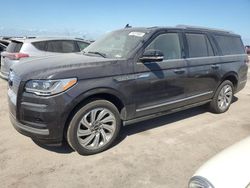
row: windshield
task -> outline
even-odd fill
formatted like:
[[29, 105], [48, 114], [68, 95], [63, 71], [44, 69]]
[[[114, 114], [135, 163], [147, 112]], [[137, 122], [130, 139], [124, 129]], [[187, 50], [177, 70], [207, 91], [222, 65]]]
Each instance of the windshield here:
[[145, 33], [146, 32], [136, 31], [127, 30], [124, 30], [120, 31], [116, 31], [109, 33], [102, 38], [93, 43], [82, 51], [87, 54], [93, 54], [109, 58], [128, 58], [131, 51], [137, 47], [139, 43], [143, 40]]

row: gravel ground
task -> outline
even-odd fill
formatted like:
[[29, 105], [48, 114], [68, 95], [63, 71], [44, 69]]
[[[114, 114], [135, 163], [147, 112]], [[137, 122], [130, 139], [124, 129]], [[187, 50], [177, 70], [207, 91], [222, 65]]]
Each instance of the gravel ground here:
[[66, 146], [58, 147], [60, 148], [39, 146], [29, 138], [17, 133], [10, 123], [8, 115], [7, 96], [7, 82], [0, 79], [0, 136], [0, 187], [18, 187], [22, 188], [31, 187], [46, 187], [57, 188], [70, 187], [72, 188], [77, 187], [86, 188], [104, 187], [121, 188], [126, 187], [136, 188], [140, 187], [185, 188], [190, 177], [199, 167], [202, 164], [211, 157], [225, 148], [246, 137], [250, 134], [250, 77], [249, 79], [246, 88], [236, 95], [236, 100], [232, 105], [229, 111], [223, 114], [218, 115], [207, 112], [206, 108], [200, 107], [169, 115], [156, 119], [129, 126], [124, 128], [118, 143], [112, 148], [102, 153], [91, 156], [81, 156]]

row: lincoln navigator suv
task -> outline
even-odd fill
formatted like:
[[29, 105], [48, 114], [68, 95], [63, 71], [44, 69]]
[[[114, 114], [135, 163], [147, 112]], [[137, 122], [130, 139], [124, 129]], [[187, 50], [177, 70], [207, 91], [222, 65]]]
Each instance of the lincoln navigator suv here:
[[117, 137], [122, 126], [130, 124], [197, 106], [207, 104], [213, 113], [223, 113], [228, 110], [232, 101], [234, 94], [243, 89], [247, 81], [248, 59], [240, 36], [231, 32], [219, 30], [186, 26], [178, 26], [176, 27], [126, 28], [109, 33], [89, 46], [79, 53], [62, 54], [57, 56], [35, 59], [33, 63], [27, 62], [21, 62], [11, 67], [9, 78], [9, 87], [8, 92], [10, 115], [11, 122], [19, 133], [30, 137], [34, 140], [44, 144], [57, 145], [66, 140], [72, 148], [82, 155], [89, 155], [103, 151], [112, 146]]

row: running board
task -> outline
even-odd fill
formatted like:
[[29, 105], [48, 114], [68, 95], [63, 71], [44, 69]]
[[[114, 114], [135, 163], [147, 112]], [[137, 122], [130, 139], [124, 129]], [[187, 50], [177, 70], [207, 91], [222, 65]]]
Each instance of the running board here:
[[191, 108], [203, 105], [211, 101], [212, 100], [208, 100], [204, 101], [197, 103], [181, 107], [173, 109], [166, 111], [153, 114], [137, 118], [129, 120], [123, 121], [123, 126], [125, 126], [129, 125], [143, 121], [144, 121], [155, 118], [161, 116], [177, 112]]

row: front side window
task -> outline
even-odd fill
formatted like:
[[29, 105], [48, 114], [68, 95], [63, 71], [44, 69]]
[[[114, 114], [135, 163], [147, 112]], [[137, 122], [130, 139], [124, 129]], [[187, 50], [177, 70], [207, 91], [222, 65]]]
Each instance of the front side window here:
[[168, 33], [166, 34], [162, 34], [156, 37], [145, 50], [145, 51], [150, 50], [159, 50], [164, 54], [164, 58], [165, 60], [170, 59], [180, 59], [181, 57], [181, 49], [180, 44], [179, 37], [178, 33]]
[[211, 45], [206, 35], [202, 34], [198, 34], [188, 33], [186, 36], [188, 44], [189, 56], [190, 58], [201, 57], [213, 56], [214, 55], [213, 52]]

